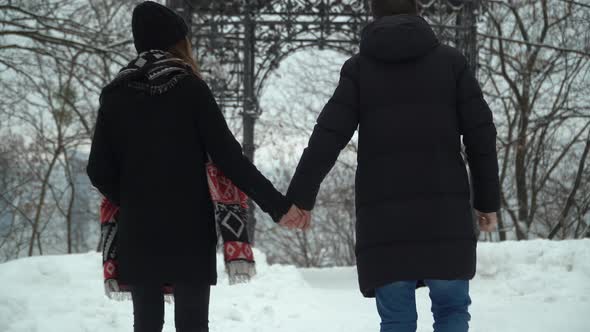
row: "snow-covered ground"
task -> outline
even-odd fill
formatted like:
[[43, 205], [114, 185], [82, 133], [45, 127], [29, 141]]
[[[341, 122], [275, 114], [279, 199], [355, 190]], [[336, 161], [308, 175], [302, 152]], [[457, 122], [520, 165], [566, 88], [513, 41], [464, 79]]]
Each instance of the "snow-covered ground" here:
[[[498, 244], [479, 244], [478, 275], [471, 285], [473, 302], [471, 332], [553, 332], [557, 331], [580, 332], [590, 331], [590, 240], [554, 242], [537, 240], [526, 242], [509, 242]], [[263, 255], [257, 251], [259, 275], [248, 285], [228, 286], [224, 274], [220, 273], [219, 286], [213, 288], [211, 310], [211, 331], [272, 332], [355, 332], [378, 331], [378, 317], [375, 310], [374, 300], [362, 298], [357, 289], [355, 268], [299, 269], [289, 266], [270, 266], [264, 263]], [[95, 253], [64, 256], [50, 256], [27, 258], [0, 264], [0, 331], [5, 332], [73, 332], [132, 331], [132, 307], [130, 302], [117, 302], [107, 299], [102, 292], [100, 256]], [[419, 289], [417, 293], [419, 320], [418, 331], [431, 331], [432, 319], [430, 315], [427, 289]], [[165, 331], [174, 332], [173, 304], [167, 304]]]

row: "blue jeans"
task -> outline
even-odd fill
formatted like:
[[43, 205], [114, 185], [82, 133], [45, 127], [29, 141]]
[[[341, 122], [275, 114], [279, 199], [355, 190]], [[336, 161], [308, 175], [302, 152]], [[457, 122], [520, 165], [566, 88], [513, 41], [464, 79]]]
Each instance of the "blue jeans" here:
[[[468, 307], [471, 303], [469, 292], [469, 280], [424, 280], [429, 289], [432, 302], [432, 311], [435, 321], [433, 326], [435, 332], [468, 332], [468, 322], [471, 317], [468, 311]], [[377, 307], [381, 320], [381, 332], [415, 332], [417, 327], [417, 316], [415, 296], [416, 280], [395, 282], [376, 289], [376, 299]]]

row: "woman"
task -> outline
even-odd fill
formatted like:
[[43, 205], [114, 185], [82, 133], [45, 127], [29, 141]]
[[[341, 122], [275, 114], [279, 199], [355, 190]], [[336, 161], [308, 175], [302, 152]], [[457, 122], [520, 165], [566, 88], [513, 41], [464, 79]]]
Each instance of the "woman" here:
[[242, 153], [240, 146], [230, 131], [207, 85], [199, 78], [197, 66], [191, 54], [191, 47], [186, 37], [188, 29], [182, 18], [166, 7], [153, 2], [144, 2], [134, 9], [132, 21], [134, 41], [139, 57], [122, 70], [115, 80], [103, 89], [87, 171], [93, 185], [110, 201], [120, 207], [117, 234], [118, 276], [120, 282], [130, 285], [134, 309], [135, 332], [162, 331], [164, 312], [162, 284], [173, 284], [175, 303], [175, 321], [177, 331], [208, 331], [209, 286], [216, 283], [216, 233], [213, 209], [204, 166], [209, 156], [219, 169], [276, 221], [296, 220], [303, 214], [288, 202]]

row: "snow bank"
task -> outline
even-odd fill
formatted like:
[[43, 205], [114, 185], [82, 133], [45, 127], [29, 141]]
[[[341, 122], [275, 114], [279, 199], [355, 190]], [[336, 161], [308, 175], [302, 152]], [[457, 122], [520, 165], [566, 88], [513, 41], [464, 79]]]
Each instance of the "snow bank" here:
[[[473, 304], [471, 310], [473, 318], [471, 331], [480, 332], [529, 332], [558, 331], [579, 332], [590, 331], [590, 240], [553, 242], [537, 240], [525, 242], [508, 242], [497, 244], [481, 243], [478, 250], [478, 275], [471, 285]], [[373, 299], [363, 299], [357, 289], [355, 268], [314, 269], [297, 269], [291, 266], [266, 265], [263, 253], [257, 252], [259, 275], [248, 285], [229, 286], [220, 260], [219, 267], [219, 285], [213, 288], [211, 308], [211, 331], [242, 331], [246, 332], [295, 331], [349, 332], [378, 331], [378, 320]], [[101, 275], [100, 256], [96, 253], [74, 255], [33, 257], [0, 264], [0, 332], [132, 331], [132, 308], [130, 302], [113, 302], [103, 295]], [[420, 318], [418, 331], [431, 331], [432, 320], [430, 316], [427, 289], [417, 291], [417, 305]], [[165, 332], [174, 332], [173, 305], [167, 305]]]
[[[84, 254], [42, 256], [25, 258], [0, 264], [0, 332], [106, 331], [130, 331], [132, 324], [132, 308], [130, 302], [118, 302], [110, 300], [104, 296], [102, 282], [101, 257], [99, 253], [92, 252]], [[215, 300], [212, 304], [212, 321], [228, 321], [231, 326], [246, 320], [263, 321], [268, 325], [274, 320], [281, 321], [275, 312], [286, 314], [280, 307], [281, 300], [308, 286], [294, 266], [269, 266], [263, 253], [255, 249], [258, 274], [250, 285], [229, 286], [224, 272], [222, 258], [218, 256], [218, 267], [219, 275], [218, 286], [213, 289], [212, 296]], [[166, 331], [173, 331], [173, 304], [166, 307]]]
[[550, 288], [558, 291], [560, 296], [584, 299], [588, 300], [590, 296], [590, 240], [570, 241], [558, 241], [530, 240], [532, 241], [508, 242], [500, 244], [480, 243], [478, 251], [477, 277], [475, 281], [479, 284], [495, 284], [494, 291], [502, 286], [506, 287], [506, 294], [513, 296], [539, 296], [544, 300], [551, 301], [550, 297], [544, 295], [551, 293]]

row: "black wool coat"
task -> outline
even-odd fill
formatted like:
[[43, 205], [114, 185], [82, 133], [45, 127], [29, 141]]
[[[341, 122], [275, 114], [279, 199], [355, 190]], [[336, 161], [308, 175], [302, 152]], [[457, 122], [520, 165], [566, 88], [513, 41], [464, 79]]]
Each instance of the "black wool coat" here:
[[224, 118], [207, 85], [195, 76], [187, 76], [164, 94], [154, 96], [124, 85], [113, 89], [102, 96], [87, 171], [93, 185], [109, 199], [120, 206], [120, 219], [118, 223], [118, 248], [120, 281], [125, 283], [160, 282], [170, 283], [192, 281], [214, 284], [216, 280], [216, 246], [217, 240], [213, 207], [206, 177], [205, 166], [208, 153], [219, 169], [276, 221], [288, 211], [290, 204], [242, 153], [241, 147], [228, 128]]
[[471, 279], [475, 274], [476, 239], [467, 171], [461, 153], [461, 136], [465, 146], [473, 183], [473, 206], [484, 213], [499, 209], [498, 165], [496, 151], [496, 131], [490, 110], [483, 97], [480, 87], [462, 54], [452, 47], [441, 45], [425, 20], [414, 15], [396, 15], [374, 21], [364, 29], [361, 40], [360, 53], [347, 61], [342, 68], [340, 82], [333, 95], [319, 116], [308, 146], [304, 151], [287, 195], [300, 207], [312, 209], [321, 183], [358, 127], [358, 162], [356, 176], [356, 250], [360, 289], [365, 296], [373, 296], [375, 288], [395, 281], [430, 279]]

